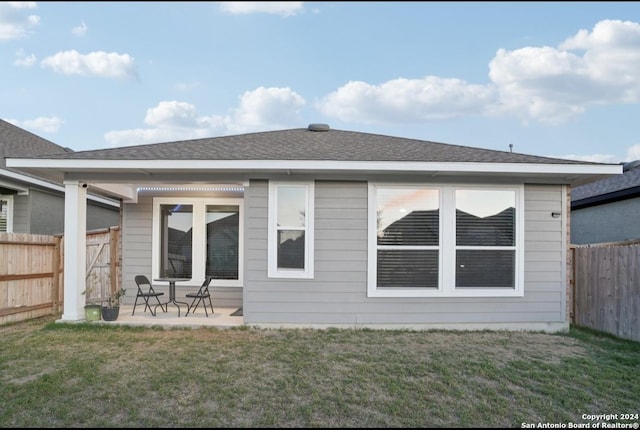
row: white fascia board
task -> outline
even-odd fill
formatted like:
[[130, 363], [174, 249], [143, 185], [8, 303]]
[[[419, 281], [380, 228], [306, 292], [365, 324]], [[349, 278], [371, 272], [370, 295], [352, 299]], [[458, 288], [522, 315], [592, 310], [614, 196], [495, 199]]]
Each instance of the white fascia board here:
[[471, 173], [558, 174], [591, 174], [602, 175], [622, 173], [622, 165], [600, 165], [586, 164], [508, 163], [426, 162], [400, 161], [341, 161], [319, 160], [103, 160], [19, 159], [6, 159], [8, 167], [57, 169], [65, 171], [82, 170], [98, 171], [102, 169], [151, 171], [152, 170], [218, 170], [258, 171], [306, 170], [313, 171], [349, 171], [414, 172]]

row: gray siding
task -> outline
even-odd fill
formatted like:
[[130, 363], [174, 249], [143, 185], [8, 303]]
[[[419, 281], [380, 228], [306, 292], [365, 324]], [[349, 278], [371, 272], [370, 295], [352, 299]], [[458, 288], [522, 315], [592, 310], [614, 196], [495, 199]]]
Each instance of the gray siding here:
[[[152, 238], [152, 202], [151, 198], [140, 198], [137, 204], [123, 204], [122, 231], [122, 285], [126, 290], [125, 303], [134, 303], [137, 289], [134, 279], [136, 275], [142, 274], [152, 280], [152, 272], [151, 274], [152, 260], [151, 246]], [[164, 294], [168, 296], [168, 288]]]
[[32, 234], [60, 234], [64, 232], [64, 195], [54, 195], [50, 193], [41, 191], [34, 189], [30, 189], [30, 205], [29, 209], [30, 215], [30, 230]]
[[[227, 288], [214, 291], [214, 306], [244, 306], [244, 323], [265, 326], [345, 326], [449, 328], [526, 328], [555, 330], [568, 328], [566, 308], [566, 231], [563, 227], [563, 218], [552, 218], [551, 212], [562, 212], [566, 205], [564, 186], [556, 185], [525, 185], [525, 274], [524, 297], [432, 298], [367, 298], [367, 183], [363, 181], [316, 181], [315, 196], [315, 270], [313, 279], [268, 279], [267, 274], [267, 247], [268, 181], [253, 179], [245, 191], [244, 288]], [[151, 275], [152, 198], [144, 197], [136, 204], [125, 204], [123, 212], [123, 286], [128, 289], [126, 301], [132, 303], [136, 289], [133, 279], [136, 274]], [[178, 287], [177, 296], [181, 297], [186, 289]], [[165, 285], [158, 288], [168, 293]]]
[[29, 214], [28, 210], [29, 200], [29, 195], [14, 195], [13, 202], [13, 232], [18, 233], [25, 233], [34, 234], [30, 231]]
[[[64, 233], [64, 194], [59, 194], [35, 188], [31, 188], [28, 195], [24, 196], [18, 195], [14, 196], [14, 232], [19, 233], [41, 234], [52, 235]], [[119, 208], [88, 200], [87, 205], [87, 230], [92, 230], [110, 227], [119, 225], [120, 221]]]
[[245, 324], [272, 325], [309, 325], [432, 326], [464, 324], [479, 327], [514, 326], [523, 327], [568, 326], [566, 313], [565, 252], [566, 248], [561, 218], [552, 218], [550, 212], [563, 210], [563, 186], [525, 186], [525, 297], [501, 298], [367, 298], [367, 182], [317, 181], [315, 193], [315, 279], [267, 279], [267, 206], [268, 186], [266, 181], [252, 181], [246, 196], [247, 229], [246, 242], [246, 272], [244, 302]]
[[108, 206], [103, 205], [97, 202], [89, 201], [87, 209], [87, 230], [96, 230], [120, 225], [120, 209], [116, 207]]
[[634, 221], [640, 212], [640, 197], [601, 205], [572, 210], [571, 215], [571, 243], [578, 244], [613, 242], [640, 239], [640, 223]]

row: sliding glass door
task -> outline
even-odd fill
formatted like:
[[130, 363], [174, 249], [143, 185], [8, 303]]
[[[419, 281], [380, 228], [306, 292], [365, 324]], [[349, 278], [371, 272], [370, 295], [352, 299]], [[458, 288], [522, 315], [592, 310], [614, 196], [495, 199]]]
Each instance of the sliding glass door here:
[[152, 244], [154, 251], [152, 265], [153, 277], [161, 276], [187, 278], [191, 279], [196, 283], [202, 282], [207, 276], [214, 278], [211, 285], [242, 286], [242, 199], [235, 199], [160, 197], [154, 198], [153, 213], [153, 233]]

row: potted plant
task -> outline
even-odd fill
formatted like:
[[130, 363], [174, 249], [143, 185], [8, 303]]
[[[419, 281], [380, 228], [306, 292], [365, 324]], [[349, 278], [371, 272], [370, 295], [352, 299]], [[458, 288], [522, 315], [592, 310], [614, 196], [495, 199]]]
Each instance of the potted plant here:
[[119, 314], [120, 305], [121, 299], [125, 294], [126, 289], [120, 288], [114, 292], [107, 297], [106, 304], [102, 306], [101, 312], [103, 320], [108, 321], [114, 321], [118, 318]]
[[[86, 298], [86, 303], [84, 307], [85, 313], [85, 321], [99, 321], [101, 318], [101, 309], [102, 307], [100, 299], [92, 298]], [[87, 291], [86, 290], [81, 293], [88, 297]], [[92, 290], [90, 287], [90, 292]]]

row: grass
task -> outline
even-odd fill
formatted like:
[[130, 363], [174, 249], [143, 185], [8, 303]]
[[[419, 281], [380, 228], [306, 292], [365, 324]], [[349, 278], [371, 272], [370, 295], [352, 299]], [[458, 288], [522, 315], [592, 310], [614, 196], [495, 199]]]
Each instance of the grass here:
[[[59, 324], [48, 318], [0, 326], [0, 427], [326, 427], [519, 427], [545, 423], [593, 423], [582, 414], [640, 414], [640, 344], [592, 331], [573, 328], [566, 334], [507, 332], [388, 331], [327, 329], [263, 330], [245, 327], [236, 329], [177, 329], [139, 328], [90, 324]], [[620, 417], [607, 423], [634, 423], [639, 419], [624, 420]]]

